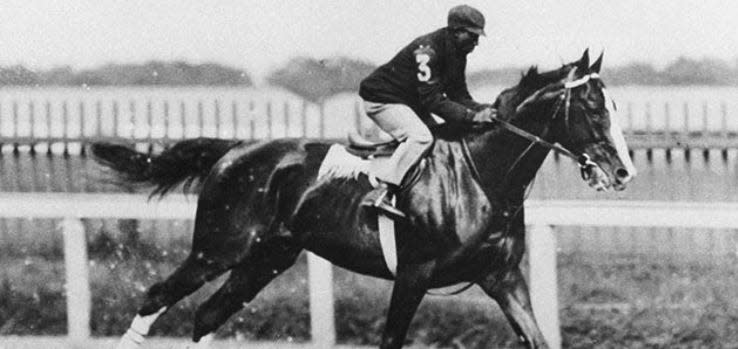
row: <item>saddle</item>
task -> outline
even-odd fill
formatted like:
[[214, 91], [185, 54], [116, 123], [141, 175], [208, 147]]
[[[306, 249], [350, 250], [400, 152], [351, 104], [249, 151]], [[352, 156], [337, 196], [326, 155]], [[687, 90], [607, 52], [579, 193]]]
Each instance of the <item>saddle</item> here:
[[350, 132], [348, 135], [348, 145], [345, 149], [352, 155], [365, 159], [369, 159], [383, 157], [390, 157], [396, 149], [400, 143], [400, 142], [394, 139], [387, 141], [383, 140], [377, 141], [373, 141], [366, 138], [355, 132]]
[[[368, 139], [355, 132], [348, 133], [348, 144], [345, 148], [346, 152], [352, 155], [367, 161], [371, 164], [368, 168], [377, 168], [389, 159], [401, 142], [394, 139], [388, 140], [373, 141]], [[427, 152], [420, 161], [408, 171], [400, 187], [402, 188], [401, 192], [408, 190], [419, 178], [422, 169], [425, 165]]]

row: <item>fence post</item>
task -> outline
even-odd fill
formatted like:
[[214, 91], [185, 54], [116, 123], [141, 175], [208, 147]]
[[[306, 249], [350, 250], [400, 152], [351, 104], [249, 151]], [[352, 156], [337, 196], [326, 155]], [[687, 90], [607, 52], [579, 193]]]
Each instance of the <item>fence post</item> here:
[[304, 99], [302, 102], [300, 114], [301, 115], [302, 133], [302, 137], [307, 137], [308, 133], [307, 120], [308, 120], [307, 116], [308, 102]]
[[154, 121], [152, 99], [148, 99], [146, 105], [146, 116], [147, 130], [147, 134], [146, 141], [150, 150], [153, 143], [153, 123]]
[[529, 286], [532, 306], [539, 326], [550, 347], [554, 349], [561, 349], [561, 340], [559, 324], [558, 293], [556, 257], [556, 241], [553, 229], [550, 225], [537, 224], [532, 226], [527, 237], [527, 241], [529, 257]]
[[645, 116], [645, 131], [648, 136], [653, 137], [654, 134], [652, 125], [651, 104], [648, 102], [646, 102], [644, 108], [646, 109], [644, 110]]
[[129, 128], [127, 134], [124, 134], [123, 137], [130, 136], [134, 140], [136, 136], [136, 104], [134, 100], [130, 98], [128, 106], [128, 117], [127, 124]]
[[101, 137], [103, 132], [102, 131], [102, 113], [103, 115], [102, 106], [102, 102], [99, 100], [97, 100], [95, 106], [95, 112], [96, 132], [95, 136], [97, 137]]
[[330, 348], [334, 346], [336, 341], [334, 301], [332, 275], [332, 266], [328, 261], [317, 256], [312, 253], [308, 253], [309, 293], [310, 318], [312, 343], [315, 348]]
[[119, 105], [117, 100], [112, 101], [113, 125], [112, 135], [114, 138], [121, 137], [121, 135], [119, 132], [120, 125], [119, 114]]
[[355, 100], [354, 103], [354, 111], [355, 121], [354, 119], [355, 124], [354, 127], [356, 132], [363, 135], [362, 124], [363, 113], [363, 109], [361, 100]]
[[180, 117], [179, 117], [182, 129], [181, 138], [183, 139], [188, 137], [187, 130], [187, 110], [185, 102], [181, 99], [179, 106], [179, 113]]
[[65, 273], [66, 278], [65, 285], [67, 301], [68, 338], [74, 342], [80, 342], [89, 339], [90, 333], [91, 295], [89, 281], [87, 246], [84, 226], [79, 218], [66, 217], [61, 223], [64, 245]]
[[727, 108], [726, 104], [723, 100], [720, 105], [721, 115], [721, 129], [720, 133], [722, 138], [725, 139], [728, 137], [729, 129], [728, 131], [727, 116]]
[[283, 105], [284, 129], [284, 137], [289, 137], [290, 123], [290, 106], [289, 101], [285, 100]]
[[171, 135], [170, 134], [170, 125], [171, 121], [170, 116], [169, 100], [165, 100], [162, 102], [163, 106], [163, 132], [162, 139], [166, 142], [168, 141]]
[[628, 135], [632, 135], [636, 132], [634, 130], [633, 111], [633, 107], [632, 102], [628, 102], [627, 105], [626, 112], [628, 123]]
[[321, 139], [325, 138], [325, 128], [326, 110], [325, 101], [321, 100], [319, 104], [319, 136]]
[[273, 123], [272, 102], [273, 101], [269, 100], [266, 105], [267, 130], [267, 139], [271, 140], [275, 138], [273, 132], [273, 127], [274, 127]]
[[240, 139], [238, 131], [239, 129], [238, 124], [239, 126], [238, 113], [238, 107], [237, 103], [234, 99], [231, 103], [232, 131], [232, 138], [236, 139]]
[[220, 101], [216, 98], [213, 103], [214, 111], [215, 134], [215, 138], [222, 137], [221, 132], [221, 128], [222, 120], [220, 106]]
[[702, 108], [702, 132], [703, 130], [702, 136], [708, 136], [709, 132], [709, 122], [708, 117], [709, 119], [708, 105], [706, 101], [703, 101]]

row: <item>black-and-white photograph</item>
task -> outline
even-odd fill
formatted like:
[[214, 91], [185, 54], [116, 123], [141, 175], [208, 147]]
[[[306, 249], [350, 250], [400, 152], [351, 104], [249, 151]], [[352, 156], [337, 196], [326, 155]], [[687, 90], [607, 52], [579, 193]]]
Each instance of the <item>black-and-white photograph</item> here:
[[569, 0], [565, 1], [255, 0], [2, 0], [0, 10], [0, 349], [211, 349], [526, 348], [531, 349], [738, 348], [738, 3], [726, 0]]

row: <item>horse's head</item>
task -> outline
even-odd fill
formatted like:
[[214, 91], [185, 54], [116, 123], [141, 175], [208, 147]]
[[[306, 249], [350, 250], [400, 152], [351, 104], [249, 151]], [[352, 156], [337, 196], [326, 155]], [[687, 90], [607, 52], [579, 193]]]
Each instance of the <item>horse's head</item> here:
[[546, 125], [541, 136], [552, 143], [558, 143], [571, 154], [586, 160], [581, 161], [583, 178], [594, 188], [601, 191], [611, 187], [617, 190], [622, 190], [628, 182], [634, 178], [636, 171], [628, 152], [614, 103], [607, 93], [599, 74], [602, 62], [602, 54], [590, 67], [588, 51], [577, 61], [563, 66], [560, 69], [540, 74], [534, 67], [524, 76], [517, 88], [518, 99], [525, 99], [521, 102], [510, 100], [507, 105], [516, 105], [513, 119], [522, 118], [533, 118]]

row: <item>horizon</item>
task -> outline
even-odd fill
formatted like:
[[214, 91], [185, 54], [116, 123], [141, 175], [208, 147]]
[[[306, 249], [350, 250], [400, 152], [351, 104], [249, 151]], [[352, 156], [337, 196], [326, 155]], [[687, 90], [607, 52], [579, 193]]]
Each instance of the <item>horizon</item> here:
[[[59, 87], [68, 86], [97, 87], [114, 86], [178, 86], [230, 86], [243, 85], [257, 87], [277, 86], [265, 79], [255, 80], [248, 71], [231, 66], [209, 63], [204, 66], [182, 61], [150, 61], [142, 64], [108, 64], [88, 69], [76, 70], [70, 67], [58, 67], [47, 70], [30, 70], [23, 66], [0, 67], [0, 83], [5, 87], [14, 86]], [[702, 86], [725, 87], [738, 87], [738, 59], [732, 67], [728, 62], [716, 59], [695, 60], [683, 57], [679, 57], [662, 69], [657, 69], [650, 64], [639, 62], [630, 62], [620, 66], [605, 67], [602, 72], [612, 86], [630, 86], [693, 87]], [[469, 86], [505, 86], [513, 83], [533, 69], [542, 71], [535, 67], [505, 67], [467, 72], [467, 82]], [[340, 77], [335, 83], [341, 85], [347, 83], [353, 84], [359, 82], [339, 80], [347, 77], [346, 72], [351, 71], [350, 76], [361, 78], [355, 69], [367, 69], [366, 64], [344, 57], [334, 58], [337, 62], [327, 62], [304, 58], [280, 68], [281, 72], [295, 70], [294, 63], [299, 66], [321, 64], [327, 69], [332, 70], [334, 77]], [[302, 60], [307, 59], [311, 62], [305, 64]], [[312, 74], [305, 70], [303, 74]]]
[[[322, 59], [342, 56], [379, 65], [384, 63], [413, 38], [444, 26], [448, 8], [463, 2], [446, 0], [429, 2], [380, 0], [371, 2], [322, 0], [300, 3], [286, 1], [251, 1], [221, 0], [212, 2], [164, 0], [153, 3], [144, 1], [80, 0], [71, 5], [50, 0], [6, 0], [0, 8], [0, 28], [5, 53], [0, 57], [0, 66], [20, 65], [33, 70], [46, 70], [66, 65], [76, 70], [90, 69], [108, 64], [140, 64], [150, 61], [183, 61], [194, 64], [215, 63], [245, 70], [257, 82], [295, 57]], [[579, 0], [563, 3], [538, 0], [512, 4], [491, 4], [480, 0], [465, 2], [483, 11], [486, 17], [488, 37], [481, 38], [479, 47], [470, 56], [467, 72], [535, 66], [545, 70], [579, 58], [584, 49], [589, 48], [593, 57], [605, 51], [604, 68], [645, 62], [659, 69], [681, 57], [697, 60], [712, 58], [725, 61], [732, 66], [738, 62], [738, 36], [729, 34], [734, 32], [729, 8], [738, 8], [738, 3], [720, 0], [698, 2], [686, 0], [640, 2], [633, 0], [618, 2]]]
[[[11, 64], [0, 64], [0, 68], [9, 68], [22, 67], [37, 72], [47, 72], [55, 69], [70, 68], [76, 72], [99, 69], [110, 65], [114, 66], [133, 65], [138, 65], [140, 66], [151, 63], [159, 63], [168, 64], [180, 62], [194, 66], [198, 65], [215, 64], [227, 68], [242, 70], [246, 73], [250, 73], [245, 67], [214, 61], [205, 61], [195, 62], [182, 58], [169, 60], [159, 59], [150, 59], [137, 62], [104, 62], [90, 66], [76, 67], [70, 64], [62, 64], [39, 68], [24, 65], [23, 63]], [[727, 64], [732, 68], [738, 69], [738, 54], [733, 60], [729, 59], [722, 59], [708, 56], [696, 57], [690, 57], [685, 55], [681, 55], [660, 64], [656, 64], [652, 62], [633, 60], [635, 61], [626, 61], [616, 65], [612, 64], [608, 67], [602, 67], [605, 69], [621, 68], [636, 64], [641, 64], [648, 65], [659, 71], [681, 59], [687, 59], [692, 61], [713, 60], [717, 60]], [[289, 63], [289, 60], [297, 58], [305, 58], [319, 60], [328, 60], [340, 58], [346, 58], [352, 60], [367, 62], [378, 66], [384, 63], [374, 63], [360, 57], [342, 56], [326, 56], [322, 57], [302, 56], [291, 56], [284, 61], [282, 66], [275, 66], [264, 75], [266, 75], [284, 67]], [[534, 66], [538, 66], [536, 63], [531, 65], [510, 65], [495, 67], [483, 66], [476, 70], [467, 69], [467, 73], [474, 73], [486, 71], [492, 71], [514, 69], [526, 70]], [[590, 52], [590, 59], [594, 60], [599, 53]]]

